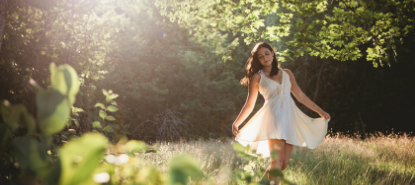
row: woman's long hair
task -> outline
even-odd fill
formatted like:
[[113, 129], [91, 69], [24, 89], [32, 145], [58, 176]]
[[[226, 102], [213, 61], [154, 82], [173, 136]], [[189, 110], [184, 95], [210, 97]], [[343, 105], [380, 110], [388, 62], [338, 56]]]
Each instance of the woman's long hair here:
[[241, 84], [245, 86], [249, 86], [249, 84], [254, 74], [260, 72], [258, 71], [264, 68], [260, 62], [259, 63], [258, 54], [258, 50], [263, 47], [267, 48], [272, 52], [274, 53], [274, 57], [272, 63], [272, 69], [270, 73], [270, 77], [274, 76], [272, 75], [277, 75], [279, 71], [279, 63], [276, 58], [275, 54], [275, 50], [268, 44], [264, 42], [258, 42], [254, 47], [251, 52], [251, 55], [247, 62], [246, 71], [246, 76], [240, 80]]

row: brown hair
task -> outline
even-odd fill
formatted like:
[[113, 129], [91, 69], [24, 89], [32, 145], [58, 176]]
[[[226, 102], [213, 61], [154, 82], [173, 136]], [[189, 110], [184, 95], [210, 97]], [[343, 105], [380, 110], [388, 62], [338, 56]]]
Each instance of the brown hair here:
[[279, 63], [276, 58], [275, 55], [275, 51], [268, 43], [262, 42], [258, 42], [251, 51], [251, 57], [248, 59], [246, 69], [246, 76], [240, 80], [241, 84], [245, 86], [249, 86], [249, 84], [254, 74], [260, 72], [258, 71], [264, 68], [260, 62], [259, 63], [258, 54], [258, 50], [263, 47], [267, 48], [272, 52], [274, 53], [274, 57], [272, 63], [272, 69], [270, 73], [270, 77], [274, 76], [272, 75], [277, 75], [279, 71]]

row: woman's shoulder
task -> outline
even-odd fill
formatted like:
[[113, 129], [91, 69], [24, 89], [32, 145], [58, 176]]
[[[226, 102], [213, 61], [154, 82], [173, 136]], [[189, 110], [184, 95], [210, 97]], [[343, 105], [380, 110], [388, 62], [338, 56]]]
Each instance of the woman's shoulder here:
[[292, 75], [294, 74], [290, 71], [292, 70], [286, 69], [281, 68], [281, 70], [285, 71], [285, 72], [291, 76]]
[[254, 79], [258, 80], [262, 77], [261, 76], [259, 72], [258, 73], [254, 73], [252, 77], [253, 81]]
[[290, 70], [286, 68], [281, 68], [279, 69], [283, 70], [288, 73], [292, 73], [291, 70]]
[[254, 83], [258, 83], [259, 82], [261, 77], [260, 73], [254, 73], [251, 79], [251, 83], [254, 82]]
[[283, 69], [282, 68], [281, 69], [285, 71], [283, 72], [286, 72], [290, 78], [291, 79], [295, 79], [295, 78], [291, 70], [287, 69]]

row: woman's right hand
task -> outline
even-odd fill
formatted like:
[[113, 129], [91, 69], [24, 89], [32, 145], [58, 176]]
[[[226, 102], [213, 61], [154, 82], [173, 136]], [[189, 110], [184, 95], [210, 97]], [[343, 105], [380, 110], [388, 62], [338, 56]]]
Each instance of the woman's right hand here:
[[232, 132], [235, 137], [239, 132], [238, 126], [237, 126], [234, 124], [232, 124]]
[[330, 119], [331, 118], [329, 114], [323, 110], [322, 110], [319, 112], [318, 113], [322, 118], [326, 119]]

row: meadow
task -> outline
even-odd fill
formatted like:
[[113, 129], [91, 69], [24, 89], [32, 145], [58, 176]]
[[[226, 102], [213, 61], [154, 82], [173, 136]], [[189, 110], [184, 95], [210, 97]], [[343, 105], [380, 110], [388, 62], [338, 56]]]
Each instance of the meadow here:
[[[414, 138], [406, 135], [398, 135], [394, 134], [386, 135], [379, 134], [371, 136], [363, 140], [339, 134], [332, 136], [327, 136], [321, 145], [315, 149], [311, 150], [306, 148], [296, 147], [294, 148], [288, 168], [283, 171], [285, 177], [293, 183], [301, 185], [306, 184], [332, 185], [373, 184], [415, 184], [415, 145]], [[259, 181], [263, 174], [258, 172], [268, 167], [269, 159], [258, 158], [258, 160], [250, 161], [238, 156], [237, 152], [233, 151], [232, 144], [236, 142], [230, 139], [226, 140], [218, 140], [212, 139], [208, 140], [191, 141], [187, 142], [183, 141], [174, 143], [168, 142], [158, 142], [154, 144], [159, 153], [151, 154], [139, 154], [139, 157], [143, 159], [150, 165], [156, 166], [163, 174], [167, 169], [166, 165], [171, 157], [180, 154], [187, 154], [201, 162], [205, 176], [204, 183], [213, 184], [247, 184], [239, 179], [251, 176], [252, 182]], [[190, 182], [190, 184], [199, 184], [196, 182]]]

